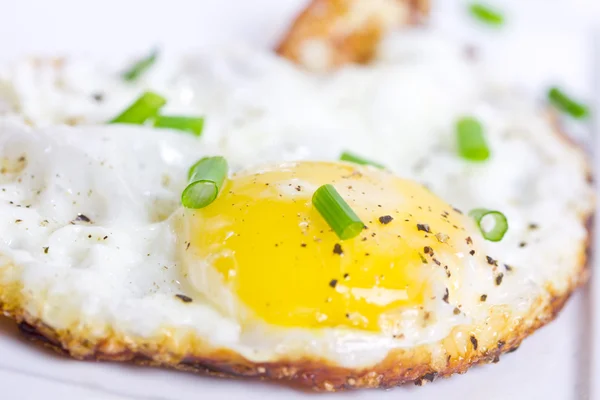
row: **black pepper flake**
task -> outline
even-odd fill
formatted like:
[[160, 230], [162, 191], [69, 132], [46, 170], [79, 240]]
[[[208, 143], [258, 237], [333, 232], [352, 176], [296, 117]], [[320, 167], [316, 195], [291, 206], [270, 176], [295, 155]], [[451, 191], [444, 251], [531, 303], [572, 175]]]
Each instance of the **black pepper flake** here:
[[191, 244], [191, 242], [188, 242], [186, 246], [186, 250], [188, 250]]
[[364, 242], [365, 241], [367, 241], [367, 239], [368, 238], [364, 237], [360, 240]]
[[329, 286], [332, 288], [335, 288], [336, 287], [338, 282], [337, 279], [333, 279], [329, 282]]
[[463, 212], [457, 208], [453, 208], [454, 211], [460, 214], [463, 214]]
[[393, 217], [389, 215], [386, 215], [379, 217], [379, 222], [384, 225], [390, 223], [393, 219]]
[[436, 265], [441, 266], [441, 262], [435, 258], [432, 258], [433, 261]]
[[501, 285], [503, 278], [504, 275], [501, 273], [496, 277], [495, 282], [497, 286]]
[[460, 312], [461, 312], [459, 308], [455, 307], [453, 311], [453, 314], [456, 315], [460, 314]]
[[473, 335], [471, 335], [470, 338], [470, 340], [473, 346], [473, 349], [476, 350], [478, 349], [478, 342], [477, 338]]
[[338, 243], [337, 242], [334, 246], [333, 251], [334, 254], [341, 255], [343, 254], [343, 251], [341, 245]]
[[534, 223], [530, 223], [528, 226], [529, 229], [532, 230], [538, 229], [539, 227], [538, 225]]
[[49, 247], [43, 247], [43, 250], [44, 254], [48, 254], [49, 250]]
[[449, 303], [449, 291], [447, 287], [445, 290], [445, 295], [444, 293], [443, 300], [444, 302]]
[[421, 386], [426, 382], [433, 382], [437, 376], [438, 374], [435, 372], [432, 372], [425, 374], [420, 378], [415, 381], [415, 385], [420, 386]]
[[480, 297], [480, 301], [483, 302], [485, 302], [487, 300], [487, 296], [486, 294], [482, 294]]
[[344, 279], [347, 279], [345, 280], [349, 279], [349, 273], [346, 273], [343, 275]]
[[494, 266], [497, 266], [498, 264], [497, 260], [495, 260], [491, 257], [490, 256], [486, 256], [487, 263]]
[[471, 44], [466, 44], [463, 49], [465, 58], [470, 61], [477, 60], [478, 56], [479, 50], [476, 46]]
[[497, 344], [497, 348], [500, 349], [504, 347], [506, 343], [504, 342], [506, 341], [500, 340], [499, 340]]
[[526, 246], [528, 244], [525, 242], [520, 242], [519, 245], [520, 248], [522, 248]]
[[22, 222], [22, 219], [17, 219], [16, 218], [15, 223], [19, 223]]
[[302, 189], [300, 185], [299, 185], [295, 187], [296, 191], [300, 192]]
[[104, 94], [102, 93], [94, 93], [92, 96], [95, 101], [98, 102], [102, 102], [104, 99]]
[[76, 222], [80, 222], [91, 223], [91, 220], [86, 216], [82, 214], [78, 213], [76, 218], [73, 220]]
[[494, 364], [499, 362], [500, 360], [499, 356], [497, 354], [492, 361], [493, 364], [494, 362]]
[[472, 240], [472, 239], [470, 236], [465, 239], [467, 244], [469, 245], [473, 243]]
[[104, 240], [108, 239], [108, 236], [104, 236], [103, 239]]
[[474, 254], [475, 256], [475, 250], [472, 250], [468, 253], [473, 256]]
[[301, 243], [300, 245], [301, 247], [305, 247], [308, 245], [305, 243]]
[[175, 297], [179, 298], [182, 302], [187, 303], [189, 303], [193, 301], [193, 299], [183, 294], [176, 294]]
[[433, 255], [433, 251], [431, 247], [427, 246], [424, 247], [424, 252], [425, 254], [429, 254]]
[[424, 256], [422, 255], [424, 254], [418, 253], [421, 260], [423, 262], [421, 263], [428, 264], [428, 262]]
[[350, 318], [350, 314], [348, 312], [347, 314], [346, 312], [345, 317], [349, 319]]
[[374, 231], [371, 235], [371, 237], [375, 237], [376, 235], [376, 234]]
[[509, 265], [508, 264], [504, 264], [504, 269], [505, 267], [506, 271], [512, 271], [513, 268]]
[[428, 224], [417, 224], [417, 227], [418, 231], [423, 231], [429, 233], [431, 232]]

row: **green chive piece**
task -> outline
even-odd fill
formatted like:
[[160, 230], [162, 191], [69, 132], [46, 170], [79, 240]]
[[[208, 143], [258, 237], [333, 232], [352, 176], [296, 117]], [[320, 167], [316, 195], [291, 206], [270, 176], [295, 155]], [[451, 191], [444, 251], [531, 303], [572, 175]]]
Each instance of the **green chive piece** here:
[[551, 87], [548, 92], [548, 97], [551, 103], [557, 108], [563, 112], [568, 114], [577, 119], [586, 119], [589, 115], [589, 111], [587, 106], [574, 100], [564, 93], [563, 91], [556, 87]]
[[228, 164], [226, 160], [220, 156], [214, 157], [206, 157], [201, 159], [191, 167], [188, 173], [188, 178], [189, 184], [184, 190], [181, 197], [181, 201], [184, 207], [188, 208], [197, 209], [206, 207], [216, 199], [221, 188], [227, 176], [228, 170]]
[[155, 62], [158, 56], [158, 50], [154, 48], [149, 55], [137, 61], [127, 70], [122, 74], [122, 78], [126, 81], [132, 82], [136, 80], [152, 66]]
[[341, 162], [342, 161], [346, 161], [362, 165], [370, 165], [381, 169], [385, 169], [385, 166], [376, 162], [366, 159], [355, 154], [350, 152], [343, 152], [340, 157]]
[[496, 26], [500, 26], [504, 24], [504, 16], [498, 11], [484, 4], [480, 3], [473, 3], [469, 5], [469, 10], [472, 16], [480, 21], [489, 25]]
[[167, 128], [174, 129], [190, 133], [196, 136], [200, 136], [203, 130], [204, 122], [204, 118], [202, 117], [173, 116], [158, 115], [154, 121], [154, 127], [163, 128]]
[[340, 239], [344, 240], [356, 237], [364, 228], [364, 224], [360, 219], [343, 199], [331, 184], [327, 184], [318, 188], [313, 195], [312, 200], [313, 205], [322, 216], [328, 224], [334, 231]]
[[490, 155], [490, 151], [484, 136], [484, 130], [480, 122], [476, 119], [472, 117], [463, 117], [456, 122], [456, 130], [458, 149], [460, 156], [466, 160], [475, 161], [484, 161], [488, 159]]
[[[469, 212], [469, 215], [474, 218], [484, 238], [489, 241], [496, 242], [500, 241], [504, 236], [508, 229], [508, 221], [504, 214], [500, 212], [481, 208], [482, 209], [474, 209]], [[482, 225], [482, 221], [486, 216], [492, 217], [494, 222], [493, 227], [489, 230], [484, 229]]]
[[136, 124], [141, 125], [149, 119], [155, 117], [160, 109], [166, 104], [166, 99], [156, 93], [148, 91], [144, 93], [132, 104], [118, 116], [108, 123], [119, 123]]

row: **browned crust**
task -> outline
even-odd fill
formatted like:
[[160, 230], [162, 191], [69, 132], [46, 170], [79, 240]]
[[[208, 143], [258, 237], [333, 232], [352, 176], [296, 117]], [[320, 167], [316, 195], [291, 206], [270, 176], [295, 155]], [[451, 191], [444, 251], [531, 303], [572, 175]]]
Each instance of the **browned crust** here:
[[[397, 351], [392, 353], [383, 361], [372, 368], [357, 370], [335, 366], [323, 360], [308, 359], [267, 363], [254, 363], [243, 358], [236, 353], [224, 350], [205, 356], [188, 355], [179, 363], [162, 362], [154, 359], [155, 353], [143, 351], [134, 351], [128, 348], [122, 349], [115, 353], [103, 350], [101, 345], [93, 353], [88, 355], [82, 360], [95, 360], [129, 362], [147, 366], [164, 367], [222, 377], [248, 377], [266, 379], [285, 380], [297, 385], [314, 389], [330, 391], [358, 388], [389, 388], [412, 382], [418, 385], [428, 382], [440, 377], [448, 377], [457, 373], [462, 374], [474, 365], [499, 361], [500, 355], [514, 351], [519, 347], [523, 339], [556, 317], [572, 293], [569, 292], [560, 297], [555, 297], [532, 327], [499, 340], [495, 348], [463, 359], [450, 359], [445, 369], [435, 371], [429, 363], [398, 364], [397, 360], [408, 361], [408, 351]], [[28, 339], [42, 344], [64, 355], [71, 355], [70, 350], [63, 345], [59, 334], [39, 320], [26, 318], [15, 318], [22, 321], [18, 325], [21, 333]], [[77, 346], [85, 346], [84, 338]]]
[[[382, 6], [380, 10], [373, 8], [357, 23], [345, 24], [351, 19], [349, 9], [374, 0], [313, 0], [296, 19], [276, 49], [277, 53], [305, 67], [315, 70], [326, 70], [333, 69], [348, 63], [366, 63], [372, 59], [382, 36], [390, 29], [400, 25], [415, 25], [429, 12], [429, 0], [391, 0], [392, 8], [388, 10]], [[327, 60], [313, 61], [306, 57], [304, 46], [311, 41], [318, 41], [328, 53]], [[390, 10], [398, 13], [398, 19], [389, 19]]]
[[22, 333], [28, 338], [51, 348], [61, 353], [82, 360], [100, 360], [128, 362], [150, 366], [165, 367], [223, 377], [247, 377], [265, 379], [284, 380], [293, 385], [328, 391], [362, 388], [388, 388], [411, 382], [419, 385], [437, 378], [465, 372], [473, 365], [498, 361], [501, 355], [516, 350], [526, 337], [555, 318], [575, 289], [586, 281], [588, 276], [587, 261], [592, 234], [593, 219], [591, 215], [586, 218], [588, 237], [580, 258], [578, 273], [572, 280], [567, 291], [552, 296], [545, 306], [533, 316], [533, 322], [528, 325], [522, 324], [513, 330], [501, 332], [491, 345], [477, 347], [473, 341], [467, 351], [460, 354], [449, 350], [444, 368], [434, 368], [431, 355], [420, 346], [413, 349], [398, 349], [390, 352], [384, 360], [370, 368], [354, 369], [341, 367], [323, 359], [310, 358], [283, 360], [275, 362], [255, 363], [228, 349], [204, 350], [197, 354], [173, 355], [156, 343], [143, 345], [114, 337], [109, 337], [93, 343], [86, 338], [67, 331], [57, 331], [20, 310], [3, 308], [4, 314], [16, 320]]

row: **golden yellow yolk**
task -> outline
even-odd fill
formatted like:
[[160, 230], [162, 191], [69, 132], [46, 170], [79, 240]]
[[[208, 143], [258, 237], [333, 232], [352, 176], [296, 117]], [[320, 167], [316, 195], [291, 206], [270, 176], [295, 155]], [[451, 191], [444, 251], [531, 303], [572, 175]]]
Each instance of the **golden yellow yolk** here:
[[[379, 330], [383, 313], [407, 307], [419, 307], [431, 294], [431, 281], [434, 276], [446, 278], [460, 263], [460, 247], [465, 243], [464, 216], [417, 183], [396, 177], [385, 171], [343, 163], [302, 162], [268, 166], [261, 169], [237, 174], [225, 183], [216, 202], [200, 210], [184, 210], [185, 241], [183, 245], [185, 274], [192, 286], [227, 313], [235, 315], [239, 319], [258, 318], [275, 325], [306, 327], [325, 327], [344, 326], [372, 330]], [[354, 239], [340, 240], [312, 205], [311, 198], [317, 187], [331, 182], [367, 227]]]

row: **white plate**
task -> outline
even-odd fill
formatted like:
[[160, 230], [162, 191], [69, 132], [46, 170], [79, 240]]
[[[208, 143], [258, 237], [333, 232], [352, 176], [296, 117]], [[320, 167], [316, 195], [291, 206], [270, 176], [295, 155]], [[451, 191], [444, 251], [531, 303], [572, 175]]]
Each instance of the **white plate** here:
[[[24, 54], [74, 54], [87, 53], [95, 56], [120, 58], [132, 52], [142, 52], [156, 43], [173, 52], [190, 51], [201, 46], [221, 44], [242, 38], [262, 46], [271, 46], [306, 0], [277, 0], [131, 1], [107, 0], [100, 2], [83, 2], [75, 0], [20, 0], [4, 5], [0, 27], [0, 59], [14, 58]], [[600, 373], [600, 343], [592, 343], [600, 334], [600, 276], [595, 276], [595, 284], [574, 295], [556, 321], [527, 339], [516, 353], [503, 356], [499, 364], [475, 367], [468, 374], [434, 382], [423, 387], [408, 386], [386, 391], [360, 391], [328, 395], [326, 399], [413, 400], [438, 398], [446, 400], [540, 399], [559, 400], [600, 399], [600, 390], [592, 387]], [[23, 341], [12, 322], [0, 318], [0, 399], [100, 399], [104, 400], [131, 399], [299, 399], [321, 397], [279, 385], [250, 381], [216, 379], [186, 373], [116, 364], [78, 362], [55, 355]], [[557, 82], [585, 96], [592, 96], [592, 40], [588, 27], [594, 9], [575, 8], [592, 5], [584, 0], [573, 2], [532, 0], [521, 7], [521, 2], [498, 3], [510, 8], [511, 25], [499, 32], [488, 32], [470, 23], [456, 2], [444, 2], [434, 17], [435, 21], [455, 29], [456, 35], [483, 46], [488, 57], [496, 63], [499, 73], [529, 90], [538, 90], [551, 82]]]

